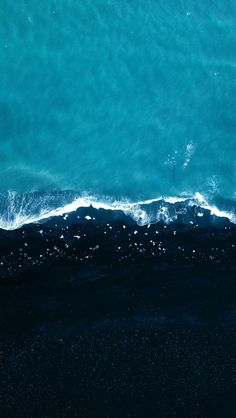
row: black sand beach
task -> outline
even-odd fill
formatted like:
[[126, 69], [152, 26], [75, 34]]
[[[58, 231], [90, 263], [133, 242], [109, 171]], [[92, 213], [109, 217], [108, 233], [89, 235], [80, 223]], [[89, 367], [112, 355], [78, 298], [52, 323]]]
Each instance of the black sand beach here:
[[15, 231], [0, 231], [0, 406], [0, 417], [77, 417], [81, 418], [94, 417], [170, 417], [233, 418], [236, 414], [236, 266], [235, 260], [236, 227], [226, 221], [221, 226], [171, 225], [159, 224], [141, 227], [129, 218], [119, 213], [87, 208], [65, 217], [55, 218], [41, 225], [29, 225]]

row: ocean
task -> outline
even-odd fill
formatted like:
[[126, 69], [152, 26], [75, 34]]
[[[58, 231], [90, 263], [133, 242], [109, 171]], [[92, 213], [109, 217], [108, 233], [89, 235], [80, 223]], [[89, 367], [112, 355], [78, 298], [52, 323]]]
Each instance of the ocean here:
[[7, 418], [236, 418], [236, 77], [236, 2], [232, 0], [1, 0], [0, 13], [0, 385], [0, 417]]
[[[192, 197], [198, 192], [212, 205], [235, 214], [236, 172], [235, 147], [236, 81], [236, 64], [235, 57], [236, 41], [235, 28], [236, 6], [234, 1], [155, 1], [151, 0], [123, 1], [112, 0], [76, 1], [21, 1], [3, 0], [0, 12], [0, 71], [1, 79], [0, 102], [0, 168], [1, 178], [0, 191], [4, 197], [10, 192], [22, 193], [35, 192], [73, 191], [76, 195], [86, 193], [102, 202], [127, 201], [132, 202], [169, 197]], [[44, 211], [44, 199], [40, 198], [40, 211]], [[64, 197], [59, 205], [72, 203]], [[5, 223], [4, 213], [0, 213]]]

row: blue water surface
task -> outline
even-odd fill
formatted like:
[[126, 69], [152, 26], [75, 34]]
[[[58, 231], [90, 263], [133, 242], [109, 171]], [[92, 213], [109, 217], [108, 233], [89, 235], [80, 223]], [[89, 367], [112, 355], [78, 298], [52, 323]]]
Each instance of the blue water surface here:
[[199, 192], [211, 199], [235, 200], [236, 192], [236, 2], [232, 0], [102, 0], [34, 0], [28, 1], [2, 0], [0, 14], [0, 192], [14, 191], [19, 192], [61, 190], [75, 190], [109, 196], [113, 199], [124, 198], [135, 200], [160, 196], [179, 196]]

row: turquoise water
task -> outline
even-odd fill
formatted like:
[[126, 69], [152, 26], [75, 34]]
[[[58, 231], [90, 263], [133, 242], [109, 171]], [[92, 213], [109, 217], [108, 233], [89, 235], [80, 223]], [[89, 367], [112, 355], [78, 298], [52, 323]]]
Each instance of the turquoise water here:
[[236, 1], [182, 0], [57, 0], [28, 1], [2, 0], [0, 12], [0, 171], [1, 177], [0, 192], [15, 191], [21, 193], [33, 191], [72, 190], [106, 195], [113, 199], [127, 198], [132, 201], [157, 197], [191, 195], [198, 192], [212, 201], [223, 199], [236, 200], [236, 160], [235, 156], [236, 132]]

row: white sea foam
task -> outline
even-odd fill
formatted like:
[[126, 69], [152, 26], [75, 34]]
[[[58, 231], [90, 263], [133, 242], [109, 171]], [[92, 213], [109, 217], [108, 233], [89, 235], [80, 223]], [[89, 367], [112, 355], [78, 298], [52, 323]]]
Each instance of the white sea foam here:
[[[56, 208], [50, 208], [50, 204], [46, 201], [44, 206], [44, 199], [42, 198], [35, 213], [30, 210], [30, 204], [24, 201], [18, 207], [15, 202], [15, 194], [10, 195], [8, 202], [8, 217], [0, 217], [0, 229], [13, 230], [20, 228], [24, 225], [43, 221], [55, 217], [64, 216], [75, 211], [80, 208], [92, 207], [96, 209], [102, 209], [116, 211], [121, 211], [125, 214], [133, 219], [140, 225], [145, 225], [157, 222], [161, 220], [167, 223], [171, 222], [177, 219], [177, 214], [170, 213], [169, 208], [164, 204], [169, 204], [182, 203], [188, 206], [197, 206], [210, 211], [211, 215], [228, 218], [231, 222], [236, 223], [236, 217], [234, 213], [221, 210], [216, 207], [209, 204], [204, 196], [197, 192], [193, 197], [160, 197], [153, 199], [149, 199], [136, 202], [130, 202], [126, 200], [120, 201], [112, 201], [108, 199], [100, 199], [94, 196], [89, 195], [85, 195], [75, 198], [69, 203], [63, 205]], [[150, 212], [148, 209], [151, 205], [159, 202], [163, 202], [163, 204], [157, 205], [158, 207]]]
[[202, 207], [202, 208], [210, 211], [211, 215], [216, 215], [214, 216], [228, 218], [232, 223], [236, 223], [236, 216], [235, 214], [231, 212], [218, 209], [216, 206], [212, 205], [209, 204], [202, 194], [201, 194], [197, 192], [194, 196], [196, 203], [199, 202], [199, 206]]
[[193, 155], [195, 151], [195, 147], [193, 143], [192, 142], [188, 144], [187, 143], [185, 154], [185, 160], [183, 166], [185, 168], [189, 165], [191, 158]]

